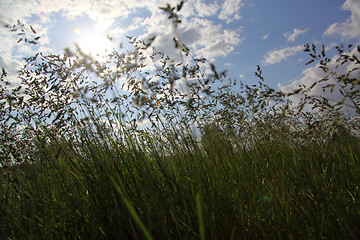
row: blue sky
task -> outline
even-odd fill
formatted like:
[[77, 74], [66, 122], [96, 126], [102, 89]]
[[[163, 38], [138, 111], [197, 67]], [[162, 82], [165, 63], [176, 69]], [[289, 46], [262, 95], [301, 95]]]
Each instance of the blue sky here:
[[[270, 86], [287, 91], [298, 84], [311, 82], [321, 78], [321, 74], [315, 66], [304, 66], [309, 58], [303, 51], [303, 45], [307, 43], [325, 44], [329, 49], [329, 58], [335, 54], [334, 47], [340, 43], [349, 43], [360, 44], [360, 0], [304, 0], [300, 1], [290, 0], [224, 0], [220, 1], [194, 0], [186, 0], [181, 13], [182, 22], [179, 26], [179, 39], [192, 49], [195, 56], [207, 58], [217, 66], [218, 70], [228, 70], [228, 75], [251, 85], [256, 79], [254, 73], [258, 64], [262, 67], [265, 80]], [[109, 34], [113, 37], [116, 44], [127, 42], [126, 35], [144, 38], [157, 34], [154, 46], [158, 49], [174, 56], [172, 37], [173, 31], [166, 14], [157, 7], [169, 4], [175, 5], [180, 1], [154, 0], [138, 1], [120, 0], [0, 0], [0, 42], [0, 67], [4, 67], [8, 72], [13, 73], [22, 65], [21, 56], [30, 55], [36, 50], [44, 50], [60, 53], [66, 47], [73, 47], [76, 41], [83, 49], [102, 52], [102, 47], [113, 47], [105, 36]], [[2, 26], [6, 24], [14, 24], [18, 19], [28, 25], [32, 25], [41, 37], [41, 49], [32, 49], [16, 45], [11, 34]]]

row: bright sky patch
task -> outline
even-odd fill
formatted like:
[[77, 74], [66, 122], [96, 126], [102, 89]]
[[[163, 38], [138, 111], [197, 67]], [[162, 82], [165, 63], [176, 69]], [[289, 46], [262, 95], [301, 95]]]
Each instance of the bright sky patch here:
[[109, 38], [106, 37], [106, 35], [95, 31], [93, 32], [86, 33], [82, 34], [78, 34], [81, 36], [76, 40], [77, 44], [83, 52], [92, 54], [93, 56], [97, 56], [97, 55], [101, 56], [105, 55], [108, 51], [111, 51], [113, 46], [112, 43]]

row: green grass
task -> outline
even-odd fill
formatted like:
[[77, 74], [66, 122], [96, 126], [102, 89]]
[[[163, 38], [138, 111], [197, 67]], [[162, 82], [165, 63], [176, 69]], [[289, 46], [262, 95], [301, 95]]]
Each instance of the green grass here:
[[337, 143], [329, 147], [325, 156], [318, 146], [284, 146], [285, 139], [269, 142], [255, 142], [245, 149], [241, 144], [229, 146], [226, 142], [219, 141], [215, 133], [211, 148], [199, 144], [192, 140], [177, 146], [160, 142], [151, 132], [142, 134], [147, 144], [130, 134], [124, 134], [121, 139], [104, 134], [102, 139], [88, 130], [80, 148], [74, 147], [78, 141], [56, 138], [41, 147], [37, 155], [38, 161], [32, 164], [28, 162], [1, 170], [0, 239], [324, 239], [357, 239], [360, 235], [360, 215], [359, 200], [360, 192], [359, 141], [348, 144]]

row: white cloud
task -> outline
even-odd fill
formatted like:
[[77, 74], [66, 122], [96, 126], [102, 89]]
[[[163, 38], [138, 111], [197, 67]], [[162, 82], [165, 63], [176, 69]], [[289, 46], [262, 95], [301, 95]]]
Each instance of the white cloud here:
[[110, 27], [114, 23], [117, 18], [125, 18], [131, 13], [131, 9], [137, 6], [135, 3], [139, 1], [107, 1], [109, 0], [102, 1], [80, 0], [73, 1], [71, 0], [54, 0], [52, 1], [43, 1], [42, 8], [42, 13], [45, 14], [60, 12], [68, 19], [73, 19], [79, 16], [86, 15], [91, 19], [95, 21], [96, 30], [103, 31]]
[[347, 10], [351, 11], [351, 17], [346, 20], [345, 22], [341, 23], [337, 22], [328, 27], [328, 28], [324, 33], [324, 35], [333, 35], [337, 34], [341, 35], [344, 39], [348, 39], [360, 37], [360, 1], [358, 0], [346, 0], [342, 7], [343, 10]]
[[[141, 16], [133, 20], [134, 24], [130, 26], [118, 27], [111, 32], [116, 35], [122, 34], [127, 30], [135, 30], [144, 27], [146, 32], [144, 36], [151, 34], [158, 34], [157, 44], [164, 49], [168, 46], [173, 46], [172, 40], [173, 31], [171, 23], [166, 15], [158, 6], [166, 6], [169, 1], [165, 0], [129, 1], [124, 0], [116, 1], [106, 0], [102, 1], [82, 0], [57, 0], [47, 1], [45, 0], [33, 2], [27, 0], [25, 5], [19, 0], [11, 3], [13, 10], [7, 11], [0, 19], [4, 22], [6, 17], [12, 20], [27, 18], [37, 15], [41, 22], [42, 16], [47, 16], [57, 12], [62, 14], [66, 18], [73, 19], [79, 16], [86, 15], [95, 22], [96, 29], [102, 31], [108, 29], [115, 23], [117, 19], [123, 19], [127, 17], [132, 13], [136, 13], [138, 9], [148, 9], [151, 15], [145, 19]], [[190, 0], [185, 2], [184, 6], [180, 14], [186, 17], [180, 25], [179, 34], [183, 43], [195, 46], [198, 51], [204, 48], [215, 50], [213, 56], [220, 55], [225, 55], [232, 51], [234, 45], [238, 44], [241, 40], [239, 35], [240, 29], [236, 30], [223, 30], [221, 25], [216, 25], [212, 22], [201, 17], [214, 15], [218, 13], [219, 6], [217, 2], [213, 3], [206, 3], [202, 0]], [[240, 18], [238, 12], [243, 5], [242, 0], [226, 0], [222, 6], [219, 18], [229, 21]], [[170, 5], [176, 5], [179, 1], [172, 1]], [[205, 55], [210, 56], [204, 49]]]
[[[18, 75], [17, 71], [22, 67], [25, 62], [22, 58], [32, 56], [35, 50], [39, 49], [39, 45], [34, 46], [29, 44], [24, 44], [23, 41], [17, 44], [17, 42], [21, 37], [16, 34], [18, 33], [13, 33], [7, 28], [3, 25], [0, 25], [0, 68], [4, 68], [7, 73], [8, 73], [7, 78], [8, 81], [16, 85], [20, 84], [20, 81], [17, 76]], [[45, 43], [49, 40], [45, 37], [43, 39], [39, 38], [39, 42]], [[27, 33], [31, 31], [28, 26], [24, 25], [24, 29]], [[39, 31], [41, 35], [42, 30]]]
[[145, 27], [148, 34], [153, 34], [162, 33], [160, 34], [167, 33], [173, 33], [173, 29], [171, 23], [168, 18], [166, 14], [162, 12], [158, 12], [154, 13], [150, 16], [144, 19], [144, 21], [140, 24]]
[[266, 66], [267, 65], [275, 64], [288, 59], [288, 57], [290, 57], [296, 54], [304, 49], [303, 45], [296, 45], [298, 46], [284, 48], [282, 49], [269, 51], [265, 56], [263, 62]]
[[3, 68], [4, 68], [8, 75], [6, 80], [12, 83], [13, 84], [17, 85], [21, 82], [20, 81], [17, 77], [17, 70], [19, 70], [22, 66], [22, 62], [18, 60], [14, 60], [14, 59], [7, 56], [1, 56], [0, 54], [0, 69]]
[[265, 40], [269, 37], [270, 34], [268, 33], [266, 34], [262, 37], [264, 41]]
[[46, 0], [30, 0], [26, 1], [20, 0], [15, 0], [13, 1], [9, 1], [9, 4], [5, 3], [0, 3], [0, 7], [3, 4], [7, 4], [6, 7], [1, 7], [0, 9], [1, 17], [0, 22], [14, 22], [18, 19], [22, 20], [26, 18], [30, 18], [32, 16], [36, 16], [38, 21], [44, 22], [50, 20], [49, 15], [59, 12], [65, 17], [69, 19], [73, 19], [79, 16], [87, 15], [92, 20], [96, 23], [97, 30], [104, 30], [109, 27], [119, 18], [123, 19], [128, 17], [132, 13], [139, 9], [147, 9], [151, 12], [160, 12], [159, 6], [165, 6], [169, 2], [165, 0], [130, 1], [122, 0], [117, 1], [105, 0], [101, 1], [83, 0], [54, 0], [50, 1]]
[[0, 4], [0, 23], [1, 25], [10, 24], [14, 24], [18, 20], [22, 21], [20, 22], [25, 22], [26, 18], [32, 17], [30, 16], [34, 14], [36, 15], [39, 13], [40, 5], [38, 1], [32, 0], [25, 1], [21, 0], [14, 0], [10, 1], [1, 1]]
[[194, 48], [197, 55], [210, 59], [221, 56], [225, 56], [232, 52], [235, 46], [243, 41], [243, 39], [240, 35], [241, 29], [233, 30], [227, 29], [223, 29], [221, 25], [216, 25], [212, 22], [208, 20], [203, 19], [199, 19], [193, 22], [195, 28], [198, 29], [200, 36], [198, 40], [192, 44], [193, 49]]
[[202, 17], [205, 16], [210, 16], [214, 15], [218, 12], [219, 6], [216, 2], [214, 3], [210, 3], [206, 4], [202, 1], [201, 0], [197, 0], [195, 6], [196, 9], [198, 13], [198, 16]]
[[229, 23], [233, 21], [234, 19], [237, 20], [241, 19], [241, 17], [239, 13], [240, 9], [244, 6], [244, 4], [242, 0], [225, 0], [222, 6], [222, 7], [221, 11], [218, 17], [222, 20], [226, 20], [227, 23]]
[[302, 30], [300, 29], [294, 28], [294, 29], [292, 33], [288, 32], [283, 35], [286, 39], [287, 37], [287, 41], [295, 41], [296, 38], [301, 34], [303, 34], [307, 32], [309, 30], [307, 29]]
[[[26, 1], [20, 0], [13, 0], [5, 7], [3, 7], [4, 2], [0, 2], [0, 24], [4, 23], [15, 23], [17, 19], [21, 20], [25, 25], [33, 25], [41, 36], [40, 40], [42, 45], [45, 46], [49, 43], [48, 34], [55, 30], [55, 21], [61, 19], [53, 17], [61, 15], [65, 19], [75, 19], [81, 16], [85, 16], [95, 22], [96, 30], [101, 32], [108, 29], [113, 37], [119, 37], [125, 35], [128, 30], [140, 30], [143, 32], [141, 36], [134, 36], [140, 38], [146, 38], [150, 36], [157, 35], [157, 37], [153, 44], [158, 50], [170, 53], [171, 58], [175, 56], [174, 43], [172, 40], [174, 35], [172, 24], [166, 13], [159, 9], [159, 6], [166, 6], [169, 0], [152, 0], [132, 1], [122, 0], [116, 1], [106, 0], [102, 1], [82, 0], [30, 0]], [[242, 28], [234, 29], [224, 29], [223, 25], [215, 23], [205, 18], [219, 14], [219, 18], [230, 22], [234, 19], [240, 19], [239, 11], [244, 4], [241, 0], [227, 0], [220, 6], [217, 1], [213, 3], [207, 3], [203, 0], [187, 0], [180, 12], [182, 22], [179, 26], [178, 33], [181, 42], [194, 49], [196, 57], [205, 57], [209, 59], [213, 59], [220, 56], [225, 56], [233, 51], [234, 47], [244, 40], [240, 35]], [[0, 55], [9, 59], [14, 59], [14, 41], [7, 43], [10, 39], [8, 33], [0, 33], [0, 39], [5, 39], [0, 47]], [[132, 19], [132, 23], [126, 26], [115, 26], [118, 20], [126, 19], [131, 14], [137, 15]], [[171, 5], [175, 5], [180, 2], [176, 0], [170, 2]], [[66, 46], [57, 46], [61, 48]]]
[[0, 52], [2, 56], [11, 56], [12, 49], [14, 42], [14, 40], [13, 40], [10, 32], [5, 28], [1, 26], [0, 29], [1, 29], [0, 40], [1, 44], [0, 45]]
[[[182, 23], [179, 26], [178, 33], [180, 42], [183, 43], [194, 50], [197, 57], [204, 57], [208, 59], [213, 59], [220, 56], [225, 56], [232, 52], [235, 46], [243, 41], [242, 37], [240, 36], [241, 28], [233, 30], [231, 29], [223, 29], [222, 24], [215, 24], [211, 21], [207, 19], [195, 17], [191, 19], [183, 19]], [[176, 57], [176, 52], [174, 48], [173, 35], [172, 27], [166, 15], [160, 13], [157, 15], [153, 15], [144, 21], [144, 25], [147, 33], [142, 36], [142, 38], [147, 38], [152, 33], [158, 35], [153, 46], [157, 48], [157, 50], [164, 52], [171, 57]]]
[[181, 11], [180, 12], [181, 15], [186, 18], [194, 16], [201, 17], [211, 16], [217, 14], [218, 11], [220, 7], [217, 2], [213, 3], [206, 3], [205, 4], [203, 0], [190, 0], [185, 2]]
[[4, 27], [0, 27], [1, 31], [0, 38], [0, 42], [3, 44], [0, 44], [0, 69], [4, 68], [8, 75], [6, 80], [16, 85], [18, 85], [20, 81], [17, 77], [17, 71], [21, 68], [22, 64], [22, 62], [14, 57], [13, 56], [12, 50], [15, 42], [17, 42], [12, 39], [11, 35], [8, 30], [3, 28]]

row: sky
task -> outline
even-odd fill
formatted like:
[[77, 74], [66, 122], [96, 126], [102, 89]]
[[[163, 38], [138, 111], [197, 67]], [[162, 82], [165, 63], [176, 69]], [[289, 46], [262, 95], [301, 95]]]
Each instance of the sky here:
[[[289, 91], [299, 84], [312, 82], [321, 78], [323, 73], [314, 65], [304, 65], [310, 58], [303, 50], [306, 43], [320, 45], [324, 43], [328, 50], [328, 56], [332, 58], [336, 54], [334, 47], [339, 44], [360, 44], [360, 0], [252, 0], [220, 0], [216, 1], [200, 0], [186, 0], [180, 13], [181, 23], [178, 30], [179, 40], [192, 49], [194, 57], [204, 57], [215, 64], [219, 71], [228, 70], [228, 76], [242, 81], [246, 84], [251, 84], [258, 80], [254, 75], [257, 65], [261, 66], [266, 83], [270, 86], [285, 91]], [[76, 43], [84, 50], [94, 53], [104, 53], [104, 48], [111, 48], [119, 44], [128, 42], [126, 35], [144, 39], [157, 35], [152, 46], [171, 55], [177, 54], [173, 50], [173, 28], [166, 14], [158, 7], [164, 7], [168, 3], [174, 6], [180, 1], [166, 0], [0, 0], [0, 67], [4, 67], [9, 73], [16, 73], [23, 63], [21, 57], [25, 55], [29, 56], [37, 50], [43, 50], [62, 54], [64, 48], [71, 47]], [[35, 29], [40, 37], [40, 49], [36, 49], [16, 44], [14, 37], [3, 25], [8, 24], [15, 24], [17, 20]], [[113, 42], [107, 39], [106, 35], [112, 36]], [[313, 90], [321, 93], [320, 88]]]

